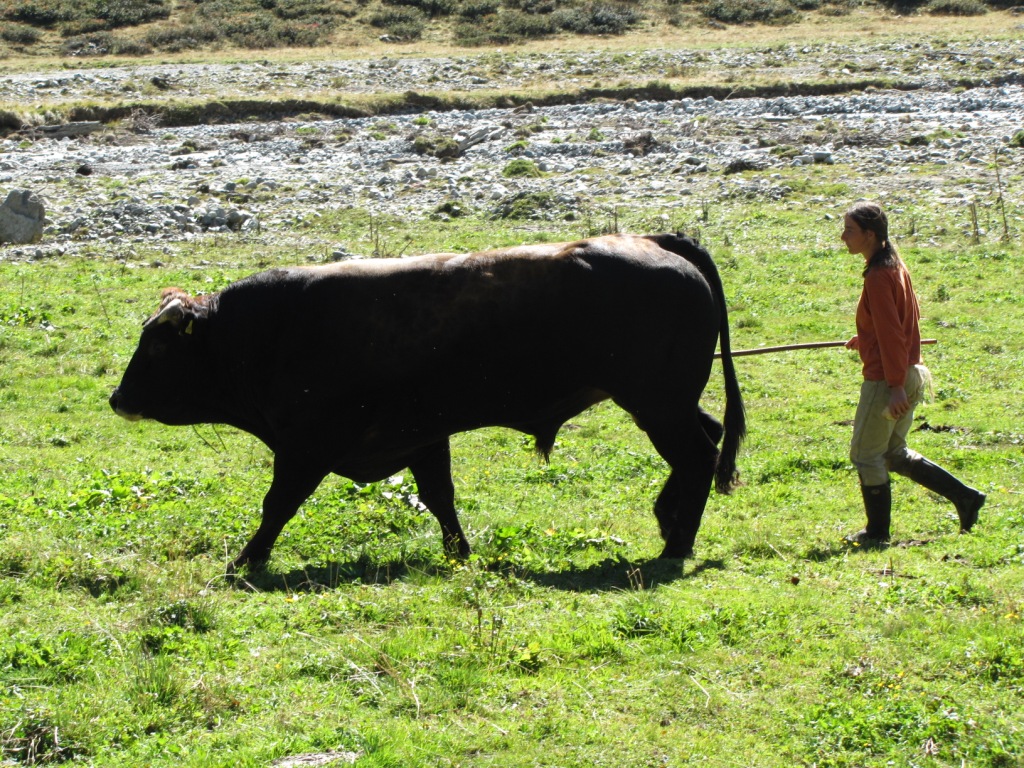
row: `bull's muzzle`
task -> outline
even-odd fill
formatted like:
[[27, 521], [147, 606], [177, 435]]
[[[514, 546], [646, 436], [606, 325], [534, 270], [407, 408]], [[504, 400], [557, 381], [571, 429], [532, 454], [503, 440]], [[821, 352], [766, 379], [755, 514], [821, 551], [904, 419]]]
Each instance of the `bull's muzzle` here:
[[143, 418], [140, 414], [137, 414], [126, 411], [122, 406], [121, 401], [122, 400], [119, 388], [116, 388], [112, 393], [108, 402], [116, 414], [129, 421], [137, 421]]

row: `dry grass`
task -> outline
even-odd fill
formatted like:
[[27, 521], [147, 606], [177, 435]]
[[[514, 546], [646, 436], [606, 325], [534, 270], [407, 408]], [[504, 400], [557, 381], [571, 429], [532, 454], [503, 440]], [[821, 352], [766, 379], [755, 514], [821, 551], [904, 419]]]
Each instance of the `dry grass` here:
[[[762, 25], [716, 28], [707, 25], [706, 21], [692, 10], [684, 27], [649, 21], [633, 32], [619, 36], [594, 37], [563, 35], [544, 40], [526, 41], [513, 46], [519, 54], [598, 51], [625, 52], [653, 48], [673, 49], [758, 48], [831, 42], [844, 44], [871, 43], [910, 39], [975, 40], [1018, 40], [1024, 33], [1024, 17], [1007, 11], [993, 11], [982, 16], [957, 18], [926, 15], [900, 16], [869, 6], [839, 17], [806, 12], [800, 22], [782, 26]], [[254, 52], [227, 47], [171, 53], [160, 53], [129, 59], [108, 55], [75, 60], [59, 54], [61, 40], [55, 32], [47, 32], [33, 55], [0, 49], [0, 58], [7, 73], [74, 68], [98, 68], [123, 65], [129, 61], [134, 65], [164, 64], [252, 62], [255, 57], [269, 64], [392, 57], [419, 57], [453, 55], [477, 55], [502, 49], [465, 48], [452, 45], [450, 31], [444, 23], [438, 23], [425, 33], [423, 39], [408, 43], [385, 43], [350, 30], [337, 31], [330, 46], [315, 48], [281, 48]]]

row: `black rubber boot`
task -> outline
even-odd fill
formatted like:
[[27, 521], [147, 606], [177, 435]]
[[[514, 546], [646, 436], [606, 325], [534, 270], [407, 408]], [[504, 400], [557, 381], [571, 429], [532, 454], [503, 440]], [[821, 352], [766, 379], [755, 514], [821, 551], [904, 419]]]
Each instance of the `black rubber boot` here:
[[922, 457], [915, 457], [894, 470], [926, 488], [950, 501], [955, 505], [959, 518], [961, 531], [968, 532], [978, 520], [979, 511], [987, 499], [985, 494], [964, 484], [944, 469]]
[[891, 507], [891, 486], [888, 482], [884, 484], [871, 486], [861, 485], [861, 490], [864, 501], [867, 523], [866, 527], [862, 530], [846, 537], [846, 541], [863, 546], [877, 546], [889, 541], [890, 537]]

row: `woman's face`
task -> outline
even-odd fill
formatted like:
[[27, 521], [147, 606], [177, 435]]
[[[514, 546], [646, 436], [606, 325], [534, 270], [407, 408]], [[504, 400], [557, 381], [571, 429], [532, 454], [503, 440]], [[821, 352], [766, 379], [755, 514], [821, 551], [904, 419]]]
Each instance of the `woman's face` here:
[[848, 214], [844, 219], [844, 228], [841, 235], [841, 239], [846, 245], [850, 253], [862, 255], [865, 259], [869, 259], [878, 249], [877, 235], [873, 231], [862, 229]]

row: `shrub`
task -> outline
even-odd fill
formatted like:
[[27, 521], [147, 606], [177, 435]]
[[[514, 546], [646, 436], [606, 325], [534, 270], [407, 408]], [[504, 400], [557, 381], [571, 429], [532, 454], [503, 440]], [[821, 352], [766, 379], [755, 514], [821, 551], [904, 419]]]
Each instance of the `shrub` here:
[[559, 10], [553, 14], [554, 24], [561, 29], [584, 35], [616, 35], [623, 34], [642, 20], [642, 15], [634, 9], [621, 4], [605, 3], [593, 3], [585, 7]]
[[493, 44], [501, 45], [512, 44], [525, 40], [543, 38], [554, 34], [557, 30], [551, 16], [536, 15], [516, 10], [510, 11], [506, 10], [500, 13], [472, 23], [464, 22], [457, 25], [454, 32], [455, 43], [468, 46], [479, 46]]
[[407, 7], [398, 7], [396, 8], [388, 8], [372, 15], [368, 21], [370, 25], [385, 30], [389, 36], [399, 40], [415, 40], [420, 38], [426, 26], [426, 15], [418, 9]]
[[471, 20], [477, 20], [489, 15], [496, 14], [500, 7], [500, 0], [470, 0], [462, 5], [458, 14], [461, 18]]
[[37, 43], [41, 37], [41, 33], [34, 28], [28, 25], [16, 23], [0, 23], [0, 39], [8, 43], [19, 45], [31, 45]]
[[99, 32], [94, 34], [80, 36], [67, 39], [62, 46], [62, 51], [65, 55], [76, 56], [101, 55], [144, 55], [152, 52], [152, 48], [143, 41], [137, 41], [117, 36], [109, 32]]
[[701, 9], [702, 15], [713, 20], [729, 24], [745, 24], [756, 22], [782, 24], [796, 21], [798, 16], [797, 11], [787, 0], [710, 0]]
[[4, 17], [13, 20], [36, 26], [50, 27], [59, 22], [68, 20], [74, 16], [59, 0], [26, 0], [25, 2], [11, 3], [4, 13]]
[[496, 24], [493, 30], [495, 37], [492, 41], [497, 42], [505, 41], [512, 42], [527, 39], [538, 39], [554, 34], [556, 29], [549, 16], [540, 15], [519, 11], [506, 11], [496, 16]]
[[979, 0], [931, 0], [926, 7], [928, 13], [934, 15], [967, 16], [973, 16], [984, 15], [988, 10], [985, 4]]
[[1011, 147], [1020, 148], [1024, 148], [1024, 129], [1018, 131], [1010, 138], [1009, 144]]
[[557, 7], [555, 0], [505, 0], [505, 6], [510, 9], [518, 10], [528, 14], [538, 15], [552, 13]]
[[278, 0], [269, 6], [276, 17], [286, 20], [308, 20], [312, 17], [320, 17], [333, 15], [335, 11], [334, 5], [328, 0]]
[[394, 6], [405, 6], [417, 9], [427, 16], [432, 17], [447, 16], [453, 14], [456, 10], [457, 6], [455, 0], [383, 0], [385, 5]]
[[224, 36], [239, 47], [262, 49], [285, 47], [313, 47], [324, 43], [330, 33], [331, 25], [325, 22], [320, 24], [283, 21], [271, 16], [251, 16], [225, 20]]
[[108, 30], [111, 28], [110, 23], [104, 19], [96, 18], [88, 18], [69, 21], [60, 25], [60, 33], [62, 37], [67, 38], [83, 35], [87, 35]]
[[211, 23], [198, 23], [184, 26], [171, 26], [150, 30], [145, 37], [145, 42], [157, 50], [172, 52], [177, 52], [196, 49], [204, 44], [211, 43], [221, 38], [221, 31], [217, 26]]
[[91, 10], [94, 15], [108, 22], [112, 27], [133, 26], [169, 17], [171, 8], [169, 0], [106, 0], [106, 2], [86, 3], [87, 10], [89, 5], [94, 6]]

